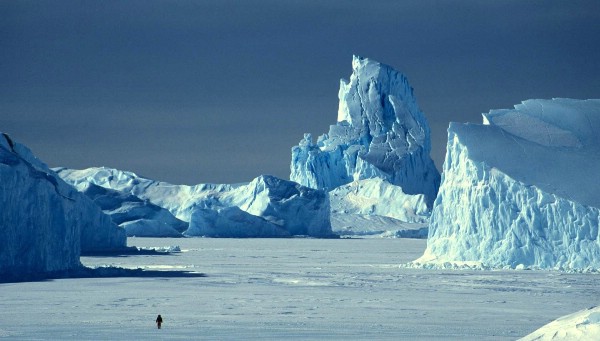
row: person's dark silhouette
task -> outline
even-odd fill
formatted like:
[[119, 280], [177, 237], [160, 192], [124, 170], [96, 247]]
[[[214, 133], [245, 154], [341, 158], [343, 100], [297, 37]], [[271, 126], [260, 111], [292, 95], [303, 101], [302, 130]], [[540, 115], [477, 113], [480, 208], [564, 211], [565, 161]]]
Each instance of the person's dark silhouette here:
[[163, 320], [160, 314], [159, 314], [156, 319], [156, 322], [158, 329], [161, 329], [161, 325], [163, 321]]

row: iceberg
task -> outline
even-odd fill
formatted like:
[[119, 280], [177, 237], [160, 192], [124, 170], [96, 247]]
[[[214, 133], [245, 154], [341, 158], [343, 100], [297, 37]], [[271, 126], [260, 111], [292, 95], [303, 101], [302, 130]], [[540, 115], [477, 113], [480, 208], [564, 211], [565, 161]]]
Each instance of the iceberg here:
[[178, 219], [190, 224], [184, 234], [188, 236], [266, 237], [302, 235], [316, 237], [331, 237], [330, 208], [327, 192], [302, 186], [294, 182], [267, 175], [260, 176], [249, 183], [232, 185], [224, 184], [201, 184], [193, 186], [175, 185], [138, 176], [134, 173], [102, 167], [77, 170], [62, 168], [55, 169], [58, 175], [80, 190], [85, 188], [91, 184], [122, 193], [125, 197], [131, 195], [167, 210]]
[[61, 167], [53, 169], [63, 180], [77, 188], [82, 189], [89, 183], [108, 189], [132, 195], [140, 199], [151, 203], [167, 210], [178, 219], [185, 222], [189, 222], [196, 202], [200, 199], [207, 197], [216, 193], [229, 191], [239, 185], [200, 184], [195, 186], [177, 185], [145, 178], [132, 172], [103, 167], [93, 167], [81, 170], [70, 169]]
[[0, 278], [16, 278], [45, 273], [73, 270], [80, 267], [79, 257], [81, 253], [96, 251], [105, 251], [125, 249], [126, 245], [125, 232], [114, 224], [93, 202], [63, 181], [41, 161], [25, 146], [14, 141], [7, 134], [1, 134], [0, 139], [0, 216], [2, 234], [0, 241]]
[[415, 223], [424, 223], [428, 222], [430, 212], [427, 206], [425, 195], [421, 194], [413, 195], [409, 195], [404, 193], [401, 187], [395, 186], [380, 178], [373, 178], [371, 179], [359, 180], [337, 187], [329, 192], [331, 210], [332, 214], [345, 214], [374, 215], [396, 219], [402, 222]]
[[549, 100], [527, 100], [509, 110], [493, 110], [483, 115], [484, 124], [469, 124], [451, 123], [448, 130], [448, 141], [441, 186], [431, 214], [427, 250], [415, 263], [474, 262], [491, 267], [514, 268], [600, 269], [600, 241], [598, 234], [600, 215], [600, 185], [596, 178], [600, 163], [600, 100], [553, 99]]
[[381, 178], [394, 185], [400, 186], [406, 194], [423, 194], [430, 208], [435, 198], [440, 182], [440, 175], [430, 157], [430, 130], [426, 119], [418, 106], [411, 87], [405, 76], [388, 66], [369, 59], [354, 56], [352, 62], [353, 72], [349, 81], [341, 80], [339, 95], [339, 105], [337, 123], [330, 126], [329, 133], [321, 135], [314, 144], [311, 134], [306, 134], [298, 146], [292, 148], [291, 172], [290, 179], [308, 187], [331, 190], [354, 181], [373, 178]]
[[181, 237], [183, 232], [188, 229], [188, 224], [174, 217], [169, 211], [151, 203], [147, 200], [143, 200], [133, 195], [105, 188], [89, 183], [81, 183], [77, 189], [91, 199], [101, 208], [103, 212], [109, 215], [114, 223], [125, 229], [128, 236], [136, 236], [141, 237], [145, 236], [162, 237]]
[[199, 208], [195, 209], [192, 215], [189, 229], [184, 233], [188, 236], [225, 237], [245, 238], [268, 237], [287, 237], [291, 236], [289, 232], [283, 228], [261, 217], [255, 216], [242, 210], [236, 206], [222, 206], [220, 207], [213, 206], [205, 208]]
[[384, 216], [369, 214], [356, 214], [332, 213], [331, 218], [332, 231], [342, 237], [351, 237], [356, 236], [365, 237], [388, 238], [405, 238], [426, 239], [428, 234], [428, 223], [407, 223], [400, 220]]
[[272, 223], [282, 227], [292, 235], [299, 235], [317, 237], [332, 237], [330, 218], [330, 206], [327, 193], [323, 191], [310, 188], [289, 180], [285, 180], [269, 175], [261, 175], [245, 186], [241, 186], [229, 192], [221, 195], [221, 199], [253, 215], [261, 217]]
[[359, 180], [337, 187], [329, 192], [331, 211], [331, 223], [333, 231], [342, 236], [371, 236], [401, 238], [426, 238], [430, 209], [423, 194], [408, 195], [403, 192], [402, 188], [391, 184], [387, 181], [380, 178]]

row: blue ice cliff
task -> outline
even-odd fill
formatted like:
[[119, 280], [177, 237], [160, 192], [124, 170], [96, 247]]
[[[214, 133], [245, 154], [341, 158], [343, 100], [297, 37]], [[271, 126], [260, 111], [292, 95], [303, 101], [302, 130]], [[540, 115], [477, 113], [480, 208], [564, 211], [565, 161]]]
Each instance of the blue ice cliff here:
[[0, 277], [16, 278], [33, 274], [66, 271], [78, 268], [80, 253], [124, 249], [126, 244], [125, 232], [114, 224], [93, 202], [63, 181], [41, 161], [35, 157], [27, 147], [12, 140], [5, 134], [0, 134], [0, 230], [2, 234], [0, 241]]
[[298, 146], [293, 147], [290, 179], [308, 187], [331, 190], [354, 181], [375, 178], [380, 178], [393, 185], [401, 187], [403, 192], [410, 195], [423, 194], [430, 208], [436, 196], [440, 181], [440, 175], [430, 157], [430, 130], [426, 119], [418, 106], [411, 87], [405, 76], [388, 66], [369, 59], [354, 56], [352, 62], [353, 72], [349, 81], [341, 80], [339, 95], [339, 105], [337, 123], [330, 126], [329, 133], [322, 135], [314, 143], [311, 134], [306, 134]]
[[549, 100], [526, 100], [512, 109], [491, 111], [483, 115], [485, 124], [469, 124], [451, 123], [448, 132], [447, 151], [440, 190], [431, 213], [427, 250], [417, 263], [447, 264], [454, 262], [478, 263], [485, 266], [517, 268], [600, 269], [600, 240], [598, 232], [600, 219], [600, 183], [597, 178], [600, 167], [600, 100], [553, 99]]

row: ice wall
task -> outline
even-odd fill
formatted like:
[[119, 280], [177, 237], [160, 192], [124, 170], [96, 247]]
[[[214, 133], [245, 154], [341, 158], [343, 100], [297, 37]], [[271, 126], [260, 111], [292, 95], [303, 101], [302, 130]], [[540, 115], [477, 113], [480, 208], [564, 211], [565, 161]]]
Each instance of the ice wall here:
[[108, 216], [104, 215], [96, 205], [63, 181], [42, 162], [34, 156], [28, 148], [11, 140], [6, 134], [1, 134], [0, 139], [0, 226], [2, 234], [0, 241], [0, 273], [14, 277], [21, 275], [69, 270], [78, 267], [80, 252], [117, 249], [124, 248], [126, 243], [124, 231], [113, 224]]
[[292, 148], [291, 179], [305, 186], [330, 190], [353, 181], [377, 177], [399, 186], [408, 194], [424, 194], [430, 207], [436, 195], [441, 177], [430, 157], [430, 133], [427, 121], [417, 104], [413, 92], [405, 76], [388, 66], [369, 59], [354, 56], [352, 62], [353, 72], [349, 81], [342, 80], [340, 85], [338, 117], [336, 125], [330, 126], [329, 133], [321, 135], [315, 144], [310, 134], [306, 134], [300, 144]]
[[448, 142], [441, 187], [431, 215], [427, 248], [424, 255], [416, 262], [474, 262], [493, 267], [528, 267], [573, 269], [600, 268], [600, 242], [598, 235], [600, 216], [600, 183], [596, 179], [600, 165], [600, 100], [553, 99], [525, 101], [511, 110], [492, 111], [484, 116], [484, 125], [452, 123], [448, 130]]

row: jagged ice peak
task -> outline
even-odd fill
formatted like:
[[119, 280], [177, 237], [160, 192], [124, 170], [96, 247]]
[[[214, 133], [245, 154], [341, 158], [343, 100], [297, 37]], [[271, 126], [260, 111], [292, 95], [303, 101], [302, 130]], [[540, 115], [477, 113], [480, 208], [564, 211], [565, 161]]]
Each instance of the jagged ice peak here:
[[406, 77], [391, 67], [370, 59], [354, 56], [352, 61], [353, 73], [348, 80], [340, 80], [339, 105], [336, 124], [331, 125], [328, 133], [321, 135], [314, 144], [311, 135], [307, 134], [297, 147], [292, 149], [291, 179], [304, 185], [315, 188], [332, 189], [356, 180], [375, 178], [380, 178], [402, 187], [406, 194], [425, 194], [429, 204], [433, 203], [439, 184], [440, 176], [429, 155], [431, 149], [430, 140], [430, 128], [424, 115], [417, 104], [413, 91]]

